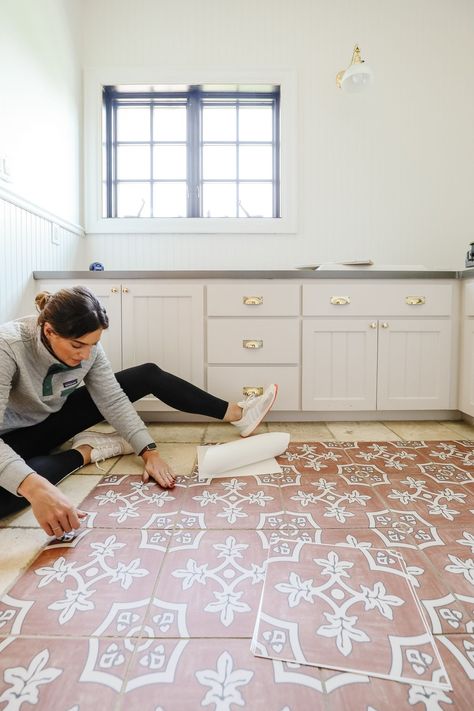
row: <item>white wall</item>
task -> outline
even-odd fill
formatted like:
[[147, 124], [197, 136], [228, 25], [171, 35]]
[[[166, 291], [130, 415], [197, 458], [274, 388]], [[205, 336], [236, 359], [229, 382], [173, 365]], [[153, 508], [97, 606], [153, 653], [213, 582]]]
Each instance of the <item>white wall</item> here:
[[[81, 219], [81, 62], [80, 57], [81, 17], [79, 0], [0, 0], [0, 157], [7, 156], [13, 179], [11, 183], [0, 181], [0, 322], [34, 310], [35, 285], [32, 278], [32, 270], [69, 269], [79, 265], [79, 254], [85, 241], [76, 225]], [[59, 245], [53, 244], [51, 239], [52, 225], [56, 224]]]
[[[84, 66], [116, 66], [195, 67], [244, 70], [275, 67], [296, 72], [298, 80], [298, 229], [295, 235], [206, 235], [88, 236], [82, 267], [94, 258], [104, 262], [107, 268], [278, 268], [316, 262], [370, 256], [379, 264], [421, 264], [454, 268], [461, 267], [467, 246], [474, 237], [471, 209], [474, 180], [474, 98], [471, 75], [474, 28], [474, 2], [468, 0], [199, 0], [84, 0]], [[361, 95], [343, 95], [335, 86], [335, 73], [348, 65], [356, 41], [376, 74], [376, 82], [370, 91]]]
[[11, 168], [13, 182], [7, 186], [21, 196], [47, 210], [74, 223], [80, 222], [81, 152], [81, 122], [82, 98], [80, 50], [82, 37], [80, 0], [0, 0], [0, 156], [6, 155]]

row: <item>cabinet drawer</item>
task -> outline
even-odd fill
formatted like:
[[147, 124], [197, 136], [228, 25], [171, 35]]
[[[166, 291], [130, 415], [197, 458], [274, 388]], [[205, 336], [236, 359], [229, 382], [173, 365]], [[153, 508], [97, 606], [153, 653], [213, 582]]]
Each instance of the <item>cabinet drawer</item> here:
[[208, 324], [208, 363], [234, 364], [243, 363], [247, 364], [270, 363], [298, 363], [300, 338], [299, 333], [299, 321], [295, 319], [209, 319]]
[[207, 300], [208, 316], [284, 316], [299, 315], [300, 305], [300, 286], [296, 284], [269, 284], [265, 282], [239, 282], [235, 284], [212, 284], [207, 286]]
[[208, 371], [208, 391], [226, 400], [240, 401], [244, 398], [243, 388], [263, 388], [270, 383], [277, 383], [279, 387], [278, 394], [273, 410], [299, 410], [299, 368], [295, 366], [244, 366], [240, 367], [220, 366], [209, 366]]
[[450, 282], [434, 284], [424, 281], [415, 281], [407, 280], [400, 284], [376, 281], [358, 283], [353, 280], [303, 285], [303, 314], [307, 316], [336, 316], [343, 315], [374, 316], [378, 315], [387, 316], [395, 315], [402, 316], [449, 316], [452, 310], [453, 286]]

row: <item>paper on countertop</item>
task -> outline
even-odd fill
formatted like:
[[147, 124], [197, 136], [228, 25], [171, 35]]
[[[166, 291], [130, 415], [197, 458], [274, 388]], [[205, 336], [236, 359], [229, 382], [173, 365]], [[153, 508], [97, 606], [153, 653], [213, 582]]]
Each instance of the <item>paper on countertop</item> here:
[[281, 473], [281, 469], [274, 457], [286, 451], [291, 436], [287, 433], [274, 432], [253, 436], [249, 438], [218, 445], [201, 446], [197, 447], [198, 457], [198, 480], [203, 480], [215, 477], [223, 477], [249, 475], [260, 475], [274, 473]]

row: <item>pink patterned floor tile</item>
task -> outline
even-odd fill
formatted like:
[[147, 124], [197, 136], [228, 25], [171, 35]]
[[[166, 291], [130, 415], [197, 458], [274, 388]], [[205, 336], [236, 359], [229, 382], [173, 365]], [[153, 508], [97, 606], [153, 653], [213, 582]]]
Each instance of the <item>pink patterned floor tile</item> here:
[[[415, 593], [421, 604], [428, 625], [434, 634], [470, 632], [472, 625], [472, 612], [466, 602], [447, 591], [436, 570], [432, 565], [429, 559], [429, 550], [424, 552], [418, 548], [414, 537], [408, 536], [401, 542], [397, 542], [391, 545], [391, 549], [403, 557], [404, 563]], [[343, 531], [332, 529], [321, 531], [320, 543], [338, 546], [379, 549], [384, 543], [378, 529], [356, 530], [349, 534]], [[378, 551], [377, 555], [384, 557], [383, 551]]]
[[465, 441], [457, 440], [455, 441], [433, 442], [427, 442], [428, 447], [427, 456], [430, 462], [435, 463], [453, 465], [457, 468], [474, 475], [474, 441]]
[[319, 670], [256, 658], [250, 651], [248, 639], [154, 640], [142, 640], [143, 648], [137, 648], [128, 676], [121, 711], [195, 711], [202, 708], [217, 711], [233, 711], [237, 709], [276, 711], [302, 710], [321, 711], [325, 709]]
[[[474, 528], [453, 527], [449, 529], [439, 529], [439, 539], [438, 544], [430, 549], [429, 556], [430, 561], [436, 571], [441, 584], [445, 591], [466, 598], [466, 602], [469, 606], [474, 620]], [[470, 631], [474, 631], [474, 624], [473, 622]]]
[[367, 528], [369, 524], [366, 512], [378, 512], [383, 506], [383, 500], [379, 498], [375, 487], [367, 484], [350, 484], [341, 476], [328, 478], [316, 476], [310, 481], [305, 477], [301, 483], [282, 486], [282, 501], [285, 512], [293, 519], [299, 520], [304, 517], [307, 528], [335, 528], [339, 527], [354, 528]]
[[162, 489], [154, 480], [144, 484], [139, 476], [135, 475], [107, 476], [95, 487], [81, 504], [81, 508], [89, 514], [86, 521], [86, 526], [90, 528], [172, 528], [177, 518], [186, 484], [182, 482], [178, 483], [173, 489]]
[[322, 476], [337, 473], [337, 465], [348, 464], [352, 462], [348, 452], [354, 447], [354, 443], [326, 442], [311, 442], [313, 443], [290, 444], [287, 451], [277, 458], [278, 463], [283, 467], [291, 466], [301, 474], [313, 475], [318, 474]]
[[405, 471], [413, 469], [417, 464], [428, 462], [425, 443], [395, 442], [361, 442], [357, 443], [357, 450], [350, 450], [349, 454], [353, 463], [373, 465], [382, 471], [396, 475], [402, 475]]
[[281, 540], [270, 550], [259, 617], [255, 630], [252, 649], [257, 655], [394, 679], [408, 683], [414, 679], [429, 685], [449, 685], [432, 637], [428, 630], [402, 562], [396, 552], [381, 549], [344, 547]]
[[170, 621], [168, 629], [155, 630], [155, 636], [202, 637], [251, 637], [261, 593], [268, 550], [265, 538], [255, 531], [231, 530], [219, 531], [193, 531], [176, 532], [170, 543], [170, 547], [161, 570], [152, 605], [147, 616], [147, 625], [153, 629], [155, 624], [161, 624], [164, 613]]
[[10, 637], [0, 642], [0, 708], [10, 711], [27, 709], [77, 711], [89, 709], [114, 709], [119, 700], [119, 695], [128, 665], [132, 657], [133, 640], [111, 639], [76, 639], [40, 638], [30, 639]]
[[217, 478], [208, 483], [190, 483], [182, 497], [180, 513], [176, 525], [180, 528], [211, 528], [254, 529], [262, 525], [267, 517], [282, 513], [282, 508], [280, 488], [278, 482], [268, 483], [263, 483], [258, 475], [238, 478]]
[[386, 506], [392, 511], [406, 510], [418, 514], [433, 526], [440, 527], [454, 525], [465, 526], [474, 525], [474, 492], [469, 492], [465, 487], [458, 484], [440, 484], [435, 482], [429, 477], [412, 473], [399, 480], [392, 479], [390, 484], [380, 486], [377, 492], [383, 499]]
[[0, 629], [0, 635], [14, 634], [31, 635], [101, 635], [120, 636], [139, 633], [163, 558], [166, 547], [162, 544], [148, 544], [143, 540], [141, 531], [125, 530], [114, 533], [101, 530], [85, 530], [70, 543], [54, 543], [46, 547], [26, 572], [0, 601], [0, 619], [6, 622]]
[[358, 674], [344, 673], [322, 670], [321, 674], [324, 682], [326, 707], [328, 711], [383, 711], [413, 709], [421, 711], [472, 711], [472, 690], [474, 678], [474, 637], [470, 635], [437, 636], [437, 647], [446, 668], [453, 690], [446, 690], [424, 685], [420, 682], [408, 685]]

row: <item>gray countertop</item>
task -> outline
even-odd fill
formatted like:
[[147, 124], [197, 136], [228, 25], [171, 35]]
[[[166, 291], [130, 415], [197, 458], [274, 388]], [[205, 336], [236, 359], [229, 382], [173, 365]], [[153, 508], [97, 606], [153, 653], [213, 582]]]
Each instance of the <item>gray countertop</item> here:
[[461, 271], [447, 270], [381, 270], [363, 269], [337, 270], [302, 270], [298, 269], [288, 270], [167, 270], [155, 271], [129, 270], [107, 271], [33, 271], [34, 280], [61, 279], [83, 280], [88, 279], [112, 279], [116, 280], [137, 279], [301, 279], [449, 279], [474, 277], [474, 269]]

